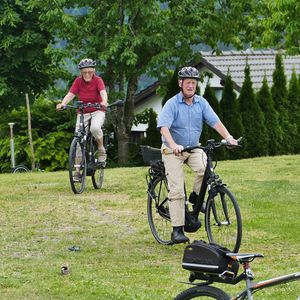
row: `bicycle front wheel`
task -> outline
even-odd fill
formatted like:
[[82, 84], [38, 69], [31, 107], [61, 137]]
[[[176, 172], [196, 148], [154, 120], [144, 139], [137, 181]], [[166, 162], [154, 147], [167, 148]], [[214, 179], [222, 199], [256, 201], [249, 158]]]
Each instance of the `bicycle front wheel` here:
[[215, 243], [227, 248], [233, 252], [238, 252], [240, 247], [242, 235], [242, 223], [240, 211], [237, 201], [233, 194], [224, 186], [218, 186], [213, 196], [208, 198], [205, 219], [205, 224], [209, 242]]
[[226, 300], [230, 300], [230, 297], [223, 291], [215, 287], [202, 285], [203, 286], [199, 286], [193, 287], [182, 292], [173, 299], [176, 300], [184, 300], [200, 298], [203, 299], [209, 299]]
[[93, 136], [92, 139], [89, 143], [90, 143], [90, 148], [88, 152], [90, 152], [90, 160], [92, 160], [92, 174], [91, 172], [92, 182], [95, 189], [101, 189], [103, 185], [104, 177], [104, 169], [106, 165], [106, 161], [102, 162], [98, 162], [98, 157], [99, 155], [98, 150], [98, 146]]
[[83, 144], [81, 143], [79, 138], [74, 138], [71, 144], [69, 154], [69, 173], [70, 183], [72, 191], [76, 194], [82, 193], [85, 187], [86, 179], [86, 159], [84, 151]]
[[168, 188], [167, 181], [165, 177], [155, 180], [148, 190], [148, 194], [147, 213], [149, 225], [152, 233], [157, 242], [164, 245], [168, 245], [172, 244], [171, 237], [172, 227], [170, 219], [168, 197]]
[[92, 175], [92, 182], [95, 189], [101, 189], [103, 185], [104, 177], [104, 165], [99, 165], [101, 166], [97, 166], [96, 169]]

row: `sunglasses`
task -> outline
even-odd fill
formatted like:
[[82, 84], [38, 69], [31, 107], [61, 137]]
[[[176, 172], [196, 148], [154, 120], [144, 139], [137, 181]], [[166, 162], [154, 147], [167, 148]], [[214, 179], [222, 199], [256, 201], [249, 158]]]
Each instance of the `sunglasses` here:
[[81, 71], [81, 74], [84, 75], [93, 75], [94, 71]]

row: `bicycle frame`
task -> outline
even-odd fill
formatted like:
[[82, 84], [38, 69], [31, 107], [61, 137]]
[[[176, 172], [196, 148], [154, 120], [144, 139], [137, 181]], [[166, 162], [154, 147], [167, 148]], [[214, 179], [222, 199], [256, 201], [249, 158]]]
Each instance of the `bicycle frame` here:
[[232, 298], [231, 300], [246, 299], [246, 296], [248, 300], [253, 300], [253, 294], [257, 291], [274, 286], [300, 279], [300, 272], [293, 273], [261, 281], [257, 282], [253, 282], [254, 276], [253, 272], [250, 268], [249, 263], [246, 263], [246, 267], [244, 267], [245, 271], [244, 270], [245, 275], [246, 285], [246, 289], [241, 292], [238, 296]]
[[[207, 163], [203, 179], [198, 197], [193, 209], [193, 215], [198, 218], [200, 212], [203, 204], [204, 203], [207, 190], [208, 190], [209, 196], [214, 195], [216, 186], [220, 186], [224, 185], [218, 175], [214, 172], [214, 168], [213, 164], [212, 153], [214, 148], [211, 144], [211, 146], [207, 148], [199, 146], [191, 148], [192, 149], [207, 149], [203, 151], [206, 153], [207, 157]], [[228, 214], [224, 203], [223, 202], [223, 207], [226, 215], [226, 219], [229, 221]], [[217, 222], [217, 216], [214, 206], [213, 208], [214, 216]], [[208, 143], [212, 141], [214, 140], [209, 140]]]
[[[202, 279], [205, 281], [195, 284], [200, 290], [201, 287], [210, 285], [216, 282], [227, 284], [234, 285], [244, 280], [246, 283], [246, 288], [240, 292], [237, 296], [229, 298], [232, 300], [254, 300], [253, 294], [258, 291], [271, 287], [279, 285], [296, 280], [300, 280], [300, 272], [297, 272], [264, 280], [258, 282], [254, 282], [254, 274], [250, 267], [250, 263], [257, 257], [263, 257], [263, 255], [258, 253], [256, 254], [247, 254], [231, 253], [227, 253], [227, 256], [231, 257], [234, 260], [238, 260], [243, 267], [243, 272], [234, 278], [228, 278], [219, 273], [219, 276], [212, 277], [209, 279]], [[191, 273], [189, 282], [194, 282], [194, 280]], [[221, 288], [214, 288], [221, 291], [219, 292], [224, 292]]]

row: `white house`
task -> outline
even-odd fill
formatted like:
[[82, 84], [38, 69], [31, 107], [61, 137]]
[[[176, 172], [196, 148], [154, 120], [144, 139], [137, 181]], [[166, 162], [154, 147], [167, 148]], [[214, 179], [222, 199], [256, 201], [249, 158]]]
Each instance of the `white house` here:
[[[217, 97], [220, 100], [222, 96], [224, 81], [229, 71], [234, 83], [234, 89], [238, 95], [244, 81], [244, 70], [247, 63], [250, 68], [250, 74], [254, 90], [258, 91], [261, 87], [264, 76], [266, 77], [270, 88], [272, 85], [272, 77], [275, 67], [275, 57], [277, 52], [273, 50], [263, 50], [255, 51], [249, 49], [245, 51], [225, 51], [218, 55], [210, 52], [201, 52], [201, 61], [193, 65], [202, 73], [210, 72], [212, 77], [213, 78], [205, 77], [203, 82], [200, 83], [200, 90], [202, 95], [209, 80], [211, 86], [214, 90]], [[152, 108], [155, 112], [159, 114], [161, 107], [162, 98], [156, 94], [156, 90], [159, 86], [159, 82], [157, 81], [136, 95], [135, 104], [135, 113], [141, 112], [147, 108]], [[300, 71], [300, 55], [294, 56], [287, 56], [283, 55], [283, 62], [288, 82], [294, 69], [299, 77]], [[133, 126], [132, 131], [137, 134], [146, 132], [147, 124], [140, 124], [137, 126]]]

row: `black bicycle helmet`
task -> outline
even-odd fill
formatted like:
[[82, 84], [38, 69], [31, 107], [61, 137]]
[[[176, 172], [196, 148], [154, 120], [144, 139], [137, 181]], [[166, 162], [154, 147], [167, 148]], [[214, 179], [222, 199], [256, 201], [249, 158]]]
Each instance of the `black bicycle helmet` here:
[[198, 80], [200, 80], [199, 71], [195, 68], [190, 66], [188, 67], [183, 67], [178, 73], [178, 75], [179, 79], [183, 79], [190, 78]]
[[86, 59], [83, 59], [79, 62], [78, 67], [79, 69], [88, 68], [95, 68], [96, 66], [96, 61], [93, 60], [88, 58], [84, 58]]

